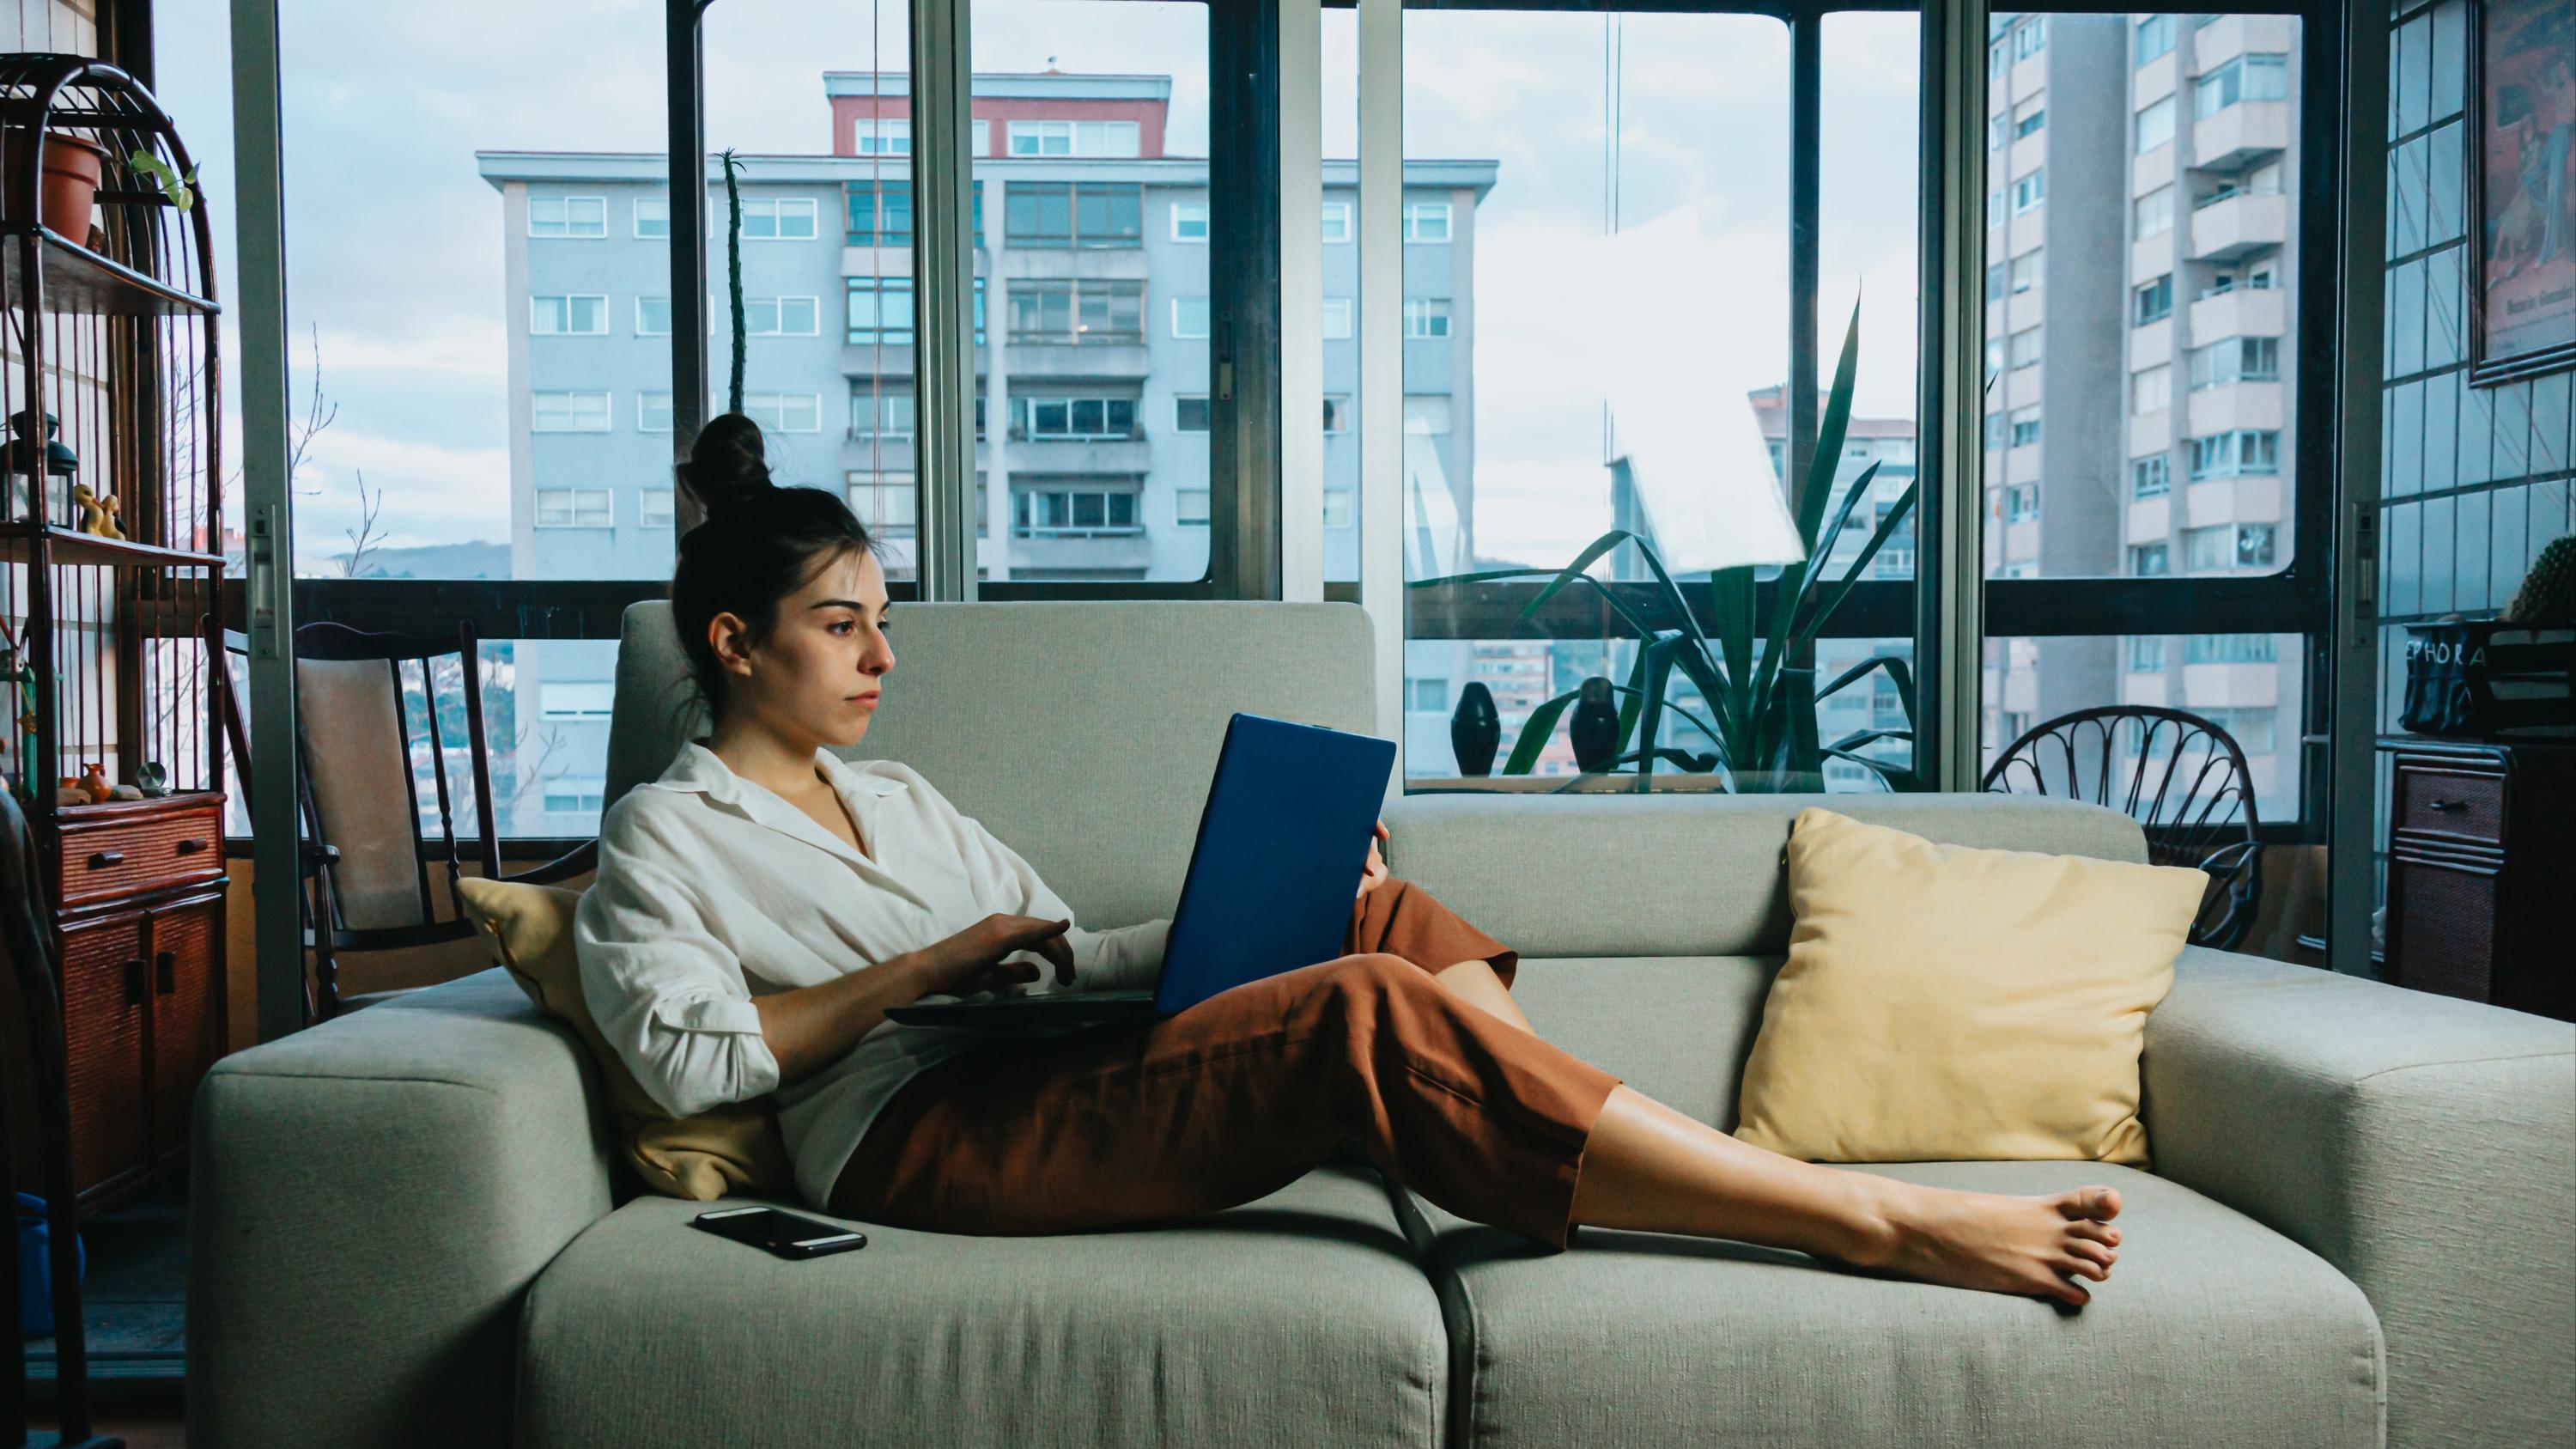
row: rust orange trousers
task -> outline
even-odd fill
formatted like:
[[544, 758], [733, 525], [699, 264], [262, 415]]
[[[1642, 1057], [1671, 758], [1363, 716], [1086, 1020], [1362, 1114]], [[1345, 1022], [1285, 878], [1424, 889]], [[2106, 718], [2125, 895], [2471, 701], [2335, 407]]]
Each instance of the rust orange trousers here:
[[1344, 956], [1231, 989], [1170, 1018], [981, 1045], [920, 1072], [885, 1106], [838, 1179], [828, 1207], [840, 1216], [911, 1228], [988, 1236], [1069, 1233], [1214, 1211], [1270, 1195], [1355, 1142], [1381, 1171], [1449, 1211], [1564, 1248], [1585, 1142], [1617, 1078], [1435, 986], [1432, 973], [1481, 958], [1508, 987], [1518, 954], [1450, 912], [1417, 885], [1390, 878], [1355, 903]]

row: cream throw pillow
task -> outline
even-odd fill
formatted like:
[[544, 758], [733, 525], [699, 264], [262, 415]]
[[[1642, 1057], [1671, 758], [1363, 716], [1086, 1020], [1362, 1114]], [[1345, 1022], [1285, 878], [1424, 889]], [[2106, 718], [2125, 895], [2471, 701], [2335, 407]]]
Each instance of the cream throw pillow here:
[[2144, 1023], [2166, 992], [2207, 881], [2200, 870], [1954, 846], [1811, 807], [1798, 814], [1785, 855], [1793, 926], [1788, 960], [1772, 986], [1741, 1088], [1739, 1138], [1805, 1160], [1844, 1162], [2085, 1159], [2144, 1166], [2149, 1155], [2138, 1113]]
[[732, 1193], [779, 1198], [796, 1196], [792, 1170], [770, 1101], [766, 1097], [675, 1119], [663, 1113], [600, 1033], [583, 1001], [573, 926], [580, 890], [467, 876], [458, 883], [467, 913], [500, 964], [543, 1011], [572, 1028], [601, 1070], [622, 1147], [647, 1186], [659, 1194], [692, 1200], [711, 1200]]

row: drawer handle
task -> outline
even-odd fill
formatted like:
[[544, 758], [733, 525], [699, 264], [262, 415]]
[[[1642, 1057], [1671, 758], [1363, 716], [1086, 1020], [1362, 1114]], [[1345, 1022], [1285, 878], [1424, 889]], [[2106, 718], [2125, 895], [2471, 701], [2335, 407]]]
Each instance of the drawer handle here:
[[128, 960], [125, 964], [126, 1006], [141, 1006], [146, 999], [146, 977], [147, 963], [141, 956]]
[[183, 838], [176, 843], [176, 853], [185, 855], [199, 852], [207, 848], [207, 841], [197, 838]]
[[2429, 808], [2436, 812], [2446, 812], [2460, 810], [2466, 807], [2463, 800], [2435, 798], [2429, 802]]
[[88, 861], [91, 869], [100, 869], [114, 866], [123, 862], [125, 857], [121, 850], [102, 850], [92, 854]]
[[164, 950], [155, 953], [156, 989], [159, 994], [172, 994], [175, 990], [175, 951]]

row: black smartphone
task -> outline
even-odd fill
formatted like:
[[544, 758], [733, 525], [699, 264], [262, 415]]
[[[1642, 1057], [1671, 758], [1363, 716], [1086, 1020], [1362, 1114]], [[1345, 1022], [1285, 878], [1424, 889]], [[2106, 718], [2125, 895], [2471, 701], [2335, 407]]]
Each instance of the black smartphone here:
[[765, 1206], [746, 1206], [706, 1211], [691, 1219], [693, 1226], [718, 1235], [763, 1248], [780, 1257], [801, 1260], [865, 1248], [868, 1240], [863, 1232]]

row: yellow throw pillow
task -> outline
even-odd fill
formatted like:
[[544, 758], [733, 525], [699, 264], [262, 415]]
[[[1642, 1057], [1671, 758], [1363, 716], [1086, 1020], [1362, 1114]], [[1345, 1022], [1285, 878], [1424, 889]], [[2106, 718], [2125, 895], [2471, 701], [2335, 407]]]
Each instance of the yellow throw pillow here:
[[782, 1198], [795, 1196], [794, 1177], [771, 1102], [766, 1097], [675, 1119], [662, 1112], [599, 1031], [583, 1001], [573, 926], [581, 891], [469, 877], [458, 883], [467, 913], [500, 964], [543, 1011], [570, 1027], [586, 1046], [603, 1075], [612, 1113], [629, 1160], [652, 1191], [687, 1200], [711, 1200], [732, 1193]]
[[1786, 854], [1793, 928], [1788, 959], [1772, 986], [1741, 1088], [1739, 1138], [1805, 1160], [1844, 1162], [2079, 1159], [2146, 1165], [2149, 1145], [2138, 1117], [2143, 1032], [2149, 1012], [2165, 997], [2207, 879], [2199, 870], [1946, 845], [1811, 807], [1798, 814]]

